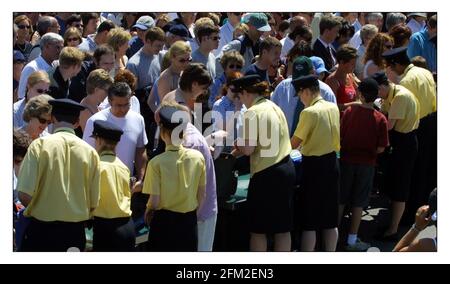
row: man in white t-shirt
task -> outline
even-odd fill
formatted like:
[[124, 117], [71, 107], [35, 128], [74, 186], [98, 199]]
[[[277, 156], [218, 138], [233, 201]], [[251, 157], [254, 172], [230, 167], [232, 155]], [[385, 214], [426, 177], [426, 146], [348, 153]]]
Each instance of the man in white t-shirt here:
[[129, 169], [131, 174], [136, 177], [136, 182], [132, 189], [133, 192], [140, 192], [142, 189], [142, 180], [144, 176], [147, 161], [145, 147], [148, 141], [145, 131], [145, 126], [143, 117], [139, 114], [130, 110], [130, 100], [132, 92], [128, 84], [121, 82], [113, 84], [108, 91], [108, 99], [111, 107], [103, 110], [90, 117], [87, 121], [83, 136], [83, 140], [90, 144], [91, 146], [95, 147], [95, 140], [91, 137], [93, 129], [93, 122], [96, 120], [104, 120], [112, 123], [119, 127], [124, 132], [116, 148], [117, 156]]

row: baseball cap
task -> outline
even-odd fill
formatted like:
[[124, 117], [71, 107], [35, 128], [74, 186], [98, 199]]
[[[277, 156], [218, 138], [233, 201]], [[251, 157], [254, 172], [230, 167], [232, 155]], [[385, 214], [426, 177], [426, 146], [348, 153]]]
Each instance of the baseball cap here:
[[271, 31], [271, 28], [268, 22], [267, 16], [263, 13], [252, 13], [248, 15], [246, 24], [247, 23], [253, 25], [258, 31], [265, 32]]
[[138, 28], [142, 30], [146, 30], [155, 26], [155, 23], [152, 17], [148, 16], [141, 16], [137, 21], [135, 25], [132, 27]]
[[311, 60], [315, 70], [315, 74], [318, 75], [319, 75], [324, 72], [328, 73], [330, 72], [326, 69], [325, 64], [322, 58], [315, 56], [313, 56], [309, 58]]
[[302, 76], [305, 76], [310, 74], [313, 69], [313, 65], [312, 60], [305, 56], [300, 56], [295, 59], [293, 63], [292, 79], [294, 80]]

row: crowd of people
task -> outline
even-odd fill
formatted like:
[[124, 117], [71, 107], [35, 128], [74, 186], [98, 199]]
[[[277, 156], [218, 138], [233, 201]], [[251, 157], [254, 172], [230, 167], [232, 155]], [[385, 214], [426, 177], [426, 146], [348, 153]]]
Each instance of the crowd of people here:
[[[213, 251], [218, 214], [222, 210], [217, 181], [218, 172], [215, 165], [226, 153], [235, 158], [242, 172], [250, 172], [245, 219], [250, 251], [336, 251], [339, 236], [345, 235], [345, 250], [366, 251], [371, 245], [358, 237], [363, 209], [370, 205], [370, 196], [379, 189], [390, 199], [390, 222], [388, 227], [379, 229], [378, 239], [385, 242], [399, 240], [399, 223], [414, 225], [395, 247], [394, 251], [437, 250], [437, 241], [414, 241], [415, 236], [436, 218], [436, 206], [426, 206], [430, 194], [437, 186], [437, 15], [430, 13], [296, 13], [189, 12], [173, 13], [30, 13], [14, 14], [13, 79], [14, 249], [20, 251], [66, 251], [70, 248], [86, 249], [86, 228], [93, 228], [92, 251], [135, 251], [138, 224], [144, 222], [149, 229], [146, 249], [150, 251]], [[350, 215], [350, 229], [342, 235], [342, 220]], [[301, 153], [301, 167], [292, 157]]]

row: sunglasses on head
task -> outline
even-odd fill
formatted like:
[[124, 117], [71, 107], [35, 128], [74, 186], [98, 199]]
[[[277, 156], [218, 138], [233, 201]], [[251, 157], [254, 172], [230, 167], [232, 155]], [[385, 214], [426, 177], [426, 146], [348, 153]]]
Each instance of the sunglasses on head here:
[[20, 29], [29, 29], [32, 27], [28, 25], [18, 25], [16, 26]]
[[37, 93], [41, 94], [48, 93], [49, 90], [47, 89], [37, 89], [37, 91], [36, 89]]
[[228, 67], [228, 68], [233, 69], [242, 69], [242, 65], [236, 64], [230, 64]]
[[38, 121], [42, 124], [50, 124], [51, 122], [51, 120], [48, 120], [44, 118], [38, 117], [37, 116]]
[[184, 59], [182, 59], [177, 60], [181, 63], [191, 62], [192, 61], [192, 57], [191, 57], [187, 59], [182, 58]]

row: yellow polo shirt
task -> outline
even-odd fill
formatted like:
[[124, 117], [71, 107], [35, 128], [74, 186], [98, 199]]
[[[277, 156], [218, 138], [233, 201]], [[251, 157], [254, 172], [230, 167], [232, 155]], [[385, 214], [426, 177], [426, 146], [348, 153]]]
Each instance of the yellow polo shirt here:
[[397, 120], [394, 126], [394, 130], [398, 132], [404, 133], [408, 133], [418, 128], [420, 119], [420, 105], [417, 99], [409, 90], [404, 87], [400, 85], [396, 85], [391, 83], [390, 86], [390, 90], [387, 99], [383, 100], [382, 109], [383, 112], [388, 114], [388, 118]]
[[420, 107], [420, 119], [436, 111], [436, 85], [434, 81], [433, 76], [430, 71], [410, 64], [405, 70], [399, 84], [403, 86], [413, 93], [418, 100]]
[[113, 218], [127, 217], [131, 216], [131, 211], [130, 207], [131, 201], [130, 178], [130, 173], [128, 168], [113, 152], [105, 151], [100, 154], [100, 198], [99, 205], [92, 214], [97, 217], [112, 219]]
[[168, 145], [165, 152], [155, 157], [148, 163], [142, 192], [151, 195], [158, 195], [161, 199], [157, 210], [162, 209], [169, 210], [175, 212], [184, 213], [196, 210], [198, 206], [197, 195], [199, 186], [205, 186], [206, 182], [206, 170], [205, 161], [202, 155], [199, 151], [184, 148], [183, 146]]
[[338, 152], [340, 149], [340, 116], [338, 107], [335, 104], [325, 101], [320, 95], [312, 101], [310, 106], [305, 108], [301, 113], [298, 125], [294, 133], [295, 136], [302, 140], [301, 153], [306, 156], [321, 156], [333, 152]]
[[76, 136], [72, 128], [57, 128], [54, 134], [37, 139], [32, 142], [22, 163], [18, 179], [17, 190], [33, 197], [23, 215], [30, 216], [42, 221], [53, 221], [76, 222], [84, 221], [90, 219], [90, 208], [97, 207], [99, 200], [100, 170], [99, 166], [100, 162], [97, 152], [88, 144]]
[[244, 139], [254, 143], [255, 149], [250, 158], [250, 170], [251, 174], [259, 172], [279, 162], [288, 155], [292, 150], [290, 142], [289, 131], [285, 115], [279, 107], [271, 101], [264, 98], [260, 97], [255, 99], [254, 104], [244, 113]]

